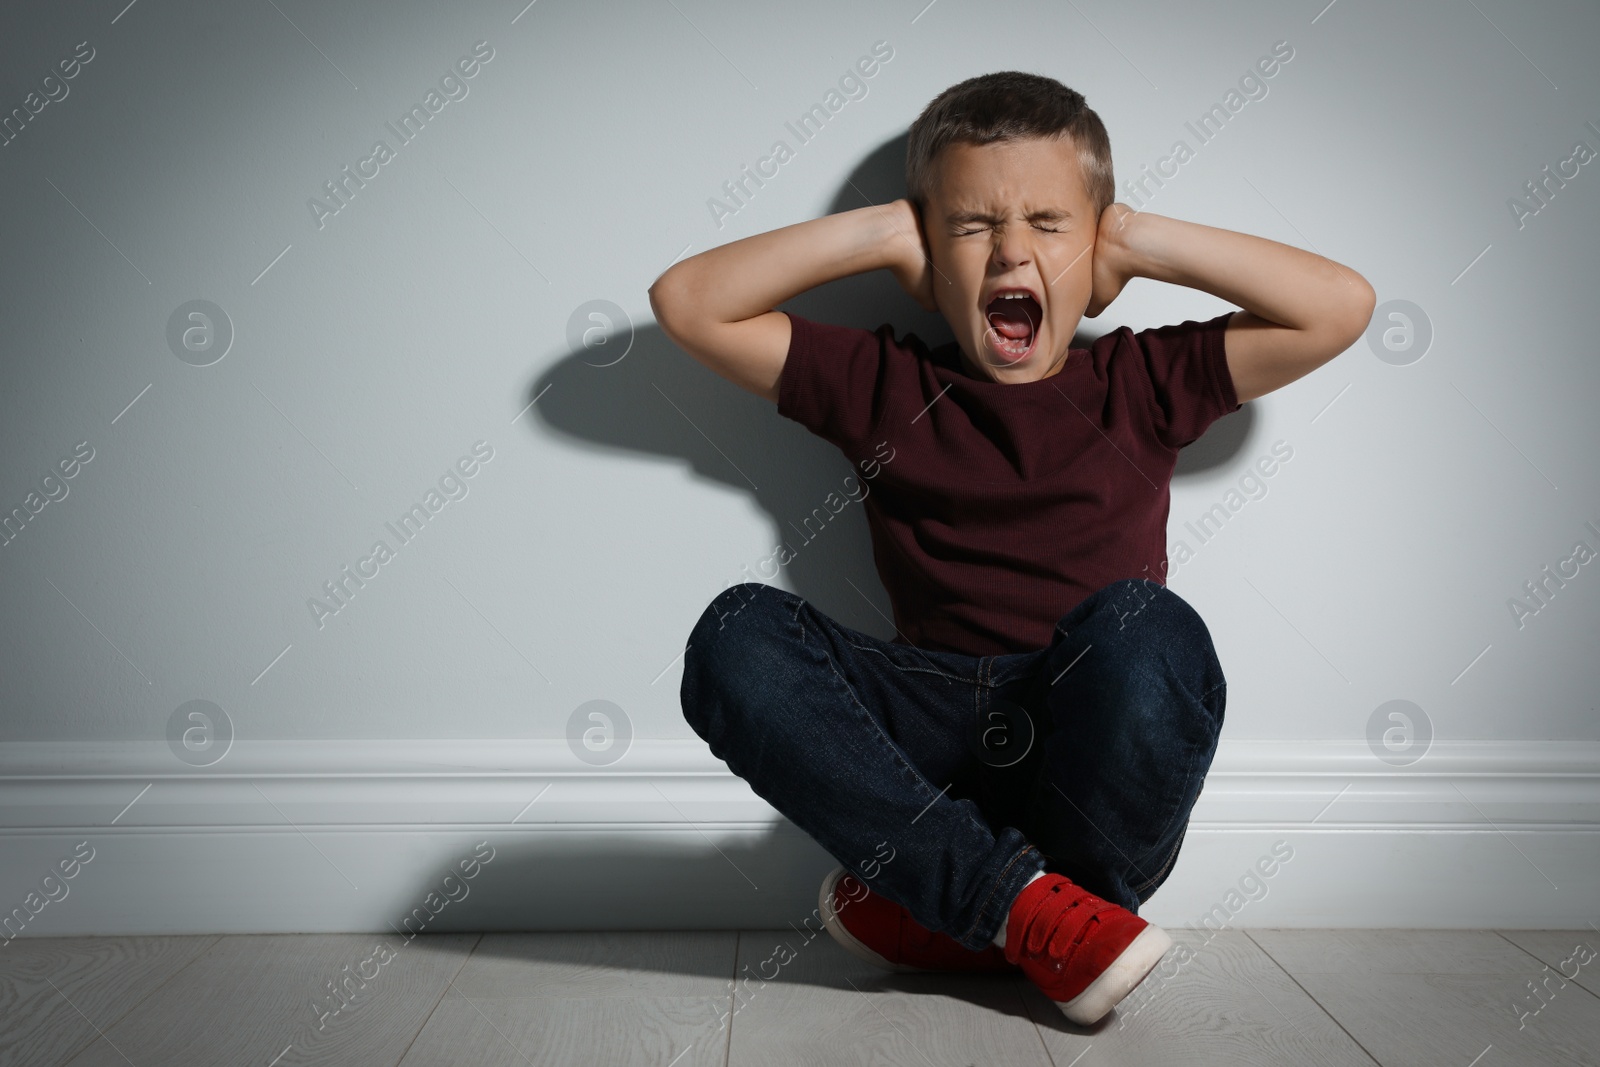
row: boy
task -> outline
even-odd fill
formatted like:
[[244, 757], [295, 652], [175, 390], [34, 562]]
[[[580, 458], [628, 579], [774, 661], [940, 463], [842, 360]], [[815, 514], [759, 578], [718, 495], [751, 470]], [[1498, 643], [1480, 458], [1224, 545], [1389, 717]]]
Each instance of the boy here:
[[[728, 244], [675, 264], [649, 290], [659, 326], [697, 360], [836, 445], [877, 483], [865, 503], [877, 566], [893, 606], [896, 638], [887, 642], [838, 624], [797, 595], [758, 582], [730, 586], [708, 605], [688, 638], [681, 692], [684, 714], [719, 759], [845, 865], [826, 878], [819, 901], [830, 933], [856, 955], [895, 970], [1020, 970], [1077, 1024], [1097, 1022], [1151, 971], [1172, 939], [1135, 912], [1170, 873], [1224, 721], [1225, 680], [1203, 620], [1164, 584], [1169, 485], [1178, 452], [1221, 416], [1316, 369], [1361, 337], [1376, 302], [1371, 285], [1345, 266], [1276, 242], [1115, 205], [1109, 138], [1082, 95], [1047, 77], [1004, 71], [959, 82], [931, 102], [909, 131], [906, 199], [827, 216]], [[950, 322], [956, 343], [929, 350], [918, 338], [819, 324], [771, 308], [824, 281], [887, 268], [912, 297]], [[1069, 347], [1080, 318], [1098, 316], [1134, 276], [1199, 288], [1244, 309], [1135, 333], [1125, 326], [1081, 350]]]

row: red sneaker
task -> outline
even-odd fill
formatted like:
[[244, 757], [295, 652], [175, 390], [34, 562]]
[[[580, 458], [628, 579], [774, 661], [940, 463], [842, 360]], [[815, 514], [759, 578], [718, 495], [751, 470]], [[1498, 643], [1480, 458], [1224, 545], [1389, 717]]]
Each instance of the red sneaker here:
[[896, 972], [1014, 972], [1016, 968], [993, 943], [978, 951], [968, 949], [953, 938], [920, 925], [904, 907], [874, 893], [842, 866], [825, 876], [819, 894], [819, 912], [830, 935], [849, 952], [870, 963]]
[[1147, 976], [1173, 942], [1168, 934], [1127, 910], [1088, 892], [1062, 875], [1047, 872], [1024, 887], [1008, 913], [1003, 954], [1054, 1002], [1070, 1021], [1089, 1026], [1103, 1017]]

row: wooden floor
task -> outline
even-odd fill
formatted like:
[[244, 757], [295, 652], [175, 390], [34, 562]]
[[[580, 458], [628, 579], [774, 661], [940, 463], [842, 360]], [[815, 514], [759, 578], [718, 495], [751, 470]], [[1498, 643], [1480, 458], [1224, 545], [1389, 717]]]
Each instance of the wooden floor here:
[[[680, 1067], [861, 1064], [936, 1067], [1156, 1065], [1370, 1065], [1462, 1067], [1600, 1065], [1600, 938], [1595, 931], [1171, 930], [1177, 944], [1134, 994], [1094, 1029], [1077, 1028], [1021, 976], [899, 975], [861, 964], [823, 935], [786, 930], [729, 932], [475, 934], [419, 936], [297, 935], [18, 939], [0, 948], [0, 1064], [159, 1067], [504, 1064]], [[341, 1001], [330, 990], [341, 977], [348, 991]]]

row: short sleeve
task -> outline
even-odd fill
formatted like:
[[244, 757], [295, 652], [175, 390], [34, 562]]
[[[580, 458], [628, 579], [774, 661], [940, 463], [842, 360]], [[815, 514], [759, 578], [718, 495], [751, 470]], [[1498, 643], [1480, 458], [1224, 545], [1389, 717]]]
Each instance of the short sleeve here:
[[1214, 421], [1240, 407], [1227, 363], [1224, 338], [1233, 311], [1228, 311], [1206, 321], [1187, 320], [1182, 323], [1144, 330], [1132, 335], [1140, 361], [1140, 367], [1152, 393], [1152, 420], [1155, 437], [1168, 449], [1177, 450], [1197, 440]]
[[777, 412], [848, 452], [869, 439], [884, 408], [888, 364], [887, 343], [893, 331], [887, 324], [874, 331], [820, 323], [786, 312], [791, 322], [791, 341], [779, 382]]

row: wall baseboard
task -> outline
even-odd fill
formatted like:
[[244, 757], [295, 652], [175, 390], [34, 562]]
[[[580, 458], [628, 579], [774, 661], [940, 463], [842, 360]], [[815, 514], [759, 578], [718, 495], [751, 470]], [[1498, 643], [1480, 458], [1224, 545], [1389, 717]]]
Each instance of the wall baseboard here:
[[[414, 914], [411, 930], [779, 928], [802, 924], [816, 906], [816, 885], [836, 861], [739, 780], [697, 740], [637, 739], [622, 759], [606, 767], [587, 767], [560, 740], [242, 741], [210, 768], [189, 768], [161, 742], [0, 742], [0, 912], [22, 936], [389, 931]], [[1381, 763], [1360, 741], [1223, 741], [1172, 875], [1140, 913], [1163, 925], [1586, 928], [1600, 911], [1600, 742], [1436, 741], [1421, 761], [1401, 769]], [[442, 878], [483, 841], [494, 853], [458, 900], [444, 904]], [[40, 881], [83, 840], [95, 851], [58, 900], [46, 901]], [[1254, 871], [1275, 847], [1293, 858]]]

